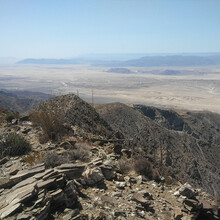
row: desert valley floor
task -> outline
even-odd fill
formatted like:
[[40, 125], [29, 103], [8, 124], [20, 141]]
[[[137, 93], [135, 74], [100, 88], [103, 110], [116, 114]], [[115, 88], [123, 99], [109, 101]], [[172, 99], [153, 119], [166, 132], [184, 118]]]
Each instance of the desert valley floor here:
[[[94, 103], [122, 102], [124, 103], [141, 104], [180, 109], [197, 110], [206, 110], [220, 113], [220, 67], [165, 67], [141, 68], [127, 67], [132, 73], [127, 74], [108, 72], [110, 68], [106, 67], [94, 67], [88, 66], [66, 65], [6, 65], [0, 67], [0, 89], [12, 89], [37, 91], [57, 95], [71, 93], [79, 94], [80, 97], [89, 102], [92, 100], [92, 88], [94, 96]], [[179, 74], [171, 74], [176, 72]]]

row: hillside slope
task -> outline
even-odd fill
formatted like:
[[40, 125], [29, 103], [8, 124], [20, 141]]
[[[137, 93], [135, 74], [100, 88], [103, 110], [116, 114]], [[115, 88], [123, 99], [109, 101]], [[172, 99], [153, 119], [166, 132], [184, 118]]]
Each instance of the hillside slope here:
[[41, 102], [50, 98], [54, 96], [38, 92], [24, 91], [14, 91], [4, 90], [0, 90], [0, 106], [10, 110], [16, 111], [22, 113], [31, 109], [36, 106]]
[[200, 187], [220, 198], [220, 163], [219, 159], [220, 155], [219, 141], [220, 139], [219, 128], [219, 115], [210, 113], [190, 113], [181, 115], [176, 112], [167, 110], [166, 111], [144, 106], [135, 106], [132, 108], [126, 105], [119, 103], [97, 105], [96, 108], [97, 112], [110, 124], [112, 128], [121, 132], [126, 138], [133, 139], [132, 145], [134, 152], [144, 150], [145, 153], [153, 158], [155, 165], [159, 167], [161, 170], [165, 168], [169, 169], [169, 174], [183, 182], [189, 182], [195, 186]]

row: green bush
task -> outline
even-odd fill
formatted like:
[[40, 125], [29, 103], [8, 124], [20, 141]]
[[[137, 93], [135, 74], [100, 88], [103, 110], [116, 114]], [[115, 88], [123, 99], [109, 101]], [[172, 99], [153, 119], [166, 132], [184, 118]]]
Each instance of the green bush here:
[[0, 152], [1, 156], [18, 156], [23, 155], [25, 154], [31, 150], [30, 143], [23, 138], [23, 137], [16, 133], [9, 133], [6, 137], [2, 138], [0, 145]]

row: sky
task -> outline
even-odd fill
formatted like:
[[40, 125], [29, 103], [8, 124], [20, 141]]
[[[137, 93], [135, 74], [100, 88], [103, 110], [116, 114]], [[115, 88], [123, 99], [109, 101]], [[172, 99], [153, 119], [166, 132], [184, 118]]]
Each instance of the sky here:
[[214, 52], [220, 52], [220, 0], [0, 0], [0, 57], [39, 58], [70, 58], [84, 54], [115, 53], [151, 53]]

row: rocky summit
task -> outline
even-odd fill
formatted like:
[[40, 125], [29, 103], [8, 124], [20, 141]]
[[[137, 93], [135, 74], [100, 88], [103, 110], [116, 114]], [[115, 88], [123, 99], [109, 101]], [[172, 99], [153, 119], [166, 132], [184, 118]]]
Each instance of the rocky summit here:
[[219, 219], [220, 210], [219, 193], [219, 147], [219, 115], [209, 113], [174, 111], [143, 106], [129, 106], [119, 103], [103, 105], [96, 105], [95, 109], [75, 95], [66, 95], [51, 99], [41, 104], [27, 116], [18, 115], [0, 108], [0, 134], [1, 138], [0, 147], [0, 219], [31, 219], [66, 219], [92, 219], [96, 220], [127, 219], [188, 220]]

